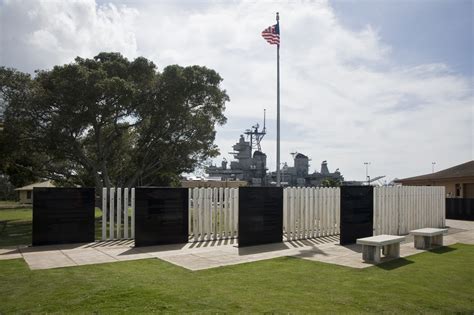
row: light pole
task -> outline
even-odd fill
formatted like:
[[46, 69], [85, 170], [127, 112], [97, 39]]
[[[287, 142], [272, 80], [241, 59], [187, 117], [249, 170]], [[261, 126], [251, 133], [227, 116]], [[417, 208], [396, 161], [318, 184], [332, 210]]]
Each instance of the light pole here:
[[285, 162], [281, 162], [280, 165], [282, 166], [281, 169], [280, 186], [282, 182], [285, 182], [285, 175], [284, 170], [285, 172], [285, 167], [284, 167], [286, 163]]
[[364, 164], [366, 167], [366, 175], [367, 185], [370, 185], [370, 178], [368, 174], [368, 166], [372, 163], [368, 162], [364, 162]]
[[434, 167], [436, 163], [437, 162], [432, 162], [432, 173], [434, 173]]

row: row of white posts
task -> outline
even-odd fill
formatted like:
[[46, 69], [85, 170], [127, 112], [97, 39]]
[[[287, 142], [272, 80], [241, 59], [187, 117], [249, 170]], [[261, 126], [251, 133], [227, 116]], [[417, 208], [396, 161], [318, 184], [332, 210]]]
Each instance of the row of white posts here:
[[108, 189], [103, 187], [102, 196], [102, 240], [109, 240], [135, 238], [135, 188], [112, 188]]
[[283, 228], [287, 240], [293, 240], [335, 235], [339, 234], [340, 216], [340, 188], [296, 188], [292, 187], [284, 189], [283, 202]]
[[[238, 206], [238, 188], [189, 188], [189, 235], [192, 241], [216, 240], [231, 238], [237, 238]], [[102, 201], [102, 221], [102, 240], [108, 240], [127, 239], [135, 237], [135, 188], [127, 189], [129, 188], [103, 188]]]
[[[374, 235], [385, 234], [400, 235], [407, 234], [410, 230], [427, 227], [445, 227], [445, 187], [403, 186], [401, 187], [374, 187]], [[300, 188], [290, 187], [283, 190], [283, 230], [287, 240], [293, 240], [335, 235], [340, 234], [340, 188]], [[191, 241], [217, 240], [238, 237], [238, 213], [239, 201], [238, 188], [189, 188], [189, 236]], [[104, 188], [102, 202], [102, 236], [102, 240], [127, 239], [135, 237], [135, 188]]]
[[396, 187], [374, 187], [374, 235], [386, 234], [397, 235], [402, 235], [407, 234], [411, 230], [428, 227], [445, 227], [445, 188], [434, 186], [400, 186]]
[[238, 229], [238, 188], [189, 188], [189, 236], [193, 241], [216, 240], [231, 238], [236, 238]]

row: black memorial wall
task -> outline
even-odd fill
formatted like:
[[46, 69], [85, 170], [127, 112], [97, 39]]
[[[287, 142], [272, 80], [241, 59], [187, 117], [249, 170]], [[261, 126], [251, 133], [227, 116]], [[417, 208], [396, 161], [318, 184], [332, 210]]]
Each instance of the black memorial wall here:
[[474, 198], [446, 198], [446, 219], [467, 220], [474, 221]]
[[135, 211], [135, 246], [144, 246], [183, 243], [188, 242], [188, 188], [136, 188]]
[[282, 242], [283, 228], [283, 191], [281, 187], [241, 187], [239, 190], [238, 236], [239, 235], [238, 243], [240, 247], [271, 243]]
[[95, 241], [94, 216], [94, 212], [95, 192], [94, 188], [34, 188], [33, 193], [33, 220], [32, 243], [34, 246], [39, 245], [91, 242]]
[[342, 245], [355, 243], [358, 238], [368, 237], [373, 235], [373, 186], [341, 186], [341, 193], [340, 216], [340, 244]]

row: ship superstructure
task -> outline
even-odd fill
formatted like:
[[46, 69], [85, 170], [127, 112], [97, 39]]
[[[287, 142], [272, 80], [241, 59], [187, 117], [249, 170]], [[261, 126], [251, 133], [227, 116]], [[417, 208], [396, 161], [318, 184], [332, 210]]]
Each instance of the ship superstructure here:
[[[219, 177], [223, 180], [243, 180], [248, 182], [252, 186], [267, 186], [266, 177], [267, 172], [266, 163], [267, 155], [261, 151], [261, 146], [260, 142], [266, 133], [264, 127], [262, 131], [259, 131], [259, 125], [257, 124], [250, 129], [246, 130], [247, 140], [241, 135], [238, 142], [233, 146], [233, 152], [229, 152], [234, 156], [235, 161], [231, 161], [229, 169], [227, 166], [227, 161], [223, 160], [220, 167], [212, 165], [207, 168], [207, 171], [210, 177]], [[256, 151], [252, 149], [256, 147]]]
[[[264, 119], [263, 129], [259, 130], [260, 126], [257, 124], [246, 130], [240, 137], [238, 142], [232, 147], [233, 151], [228, 153], [233, 155], [235, 160], [230, 162], [230, 168], [226, 159], [221, 162], [221, 166], [212, 165], [207, 168], [208, 176], [214, 178], [219, 178], [224, 181], [233, 180], [237, 180], [246, 181], [249, 186], [271, 186], [275, 184], [276, 178], [276, 172], [267, 173], [266, 162], [267, 158], [266, 154], [262, 151], [261, 142], [266, 133], [265, 120], [265, 114]], [[283, 186], [297, 186], [301, 187], [320, 186], [324, 185], [324, 181], [342, 183], [344, 179], [338, 169], [333, 173], [329, 172], [326, 160], [322, 162], [320, 172], [314, 171], [311, 175], [309, 172], [309, 163], [310, 159], [303, 153], [293, 152], [294, 166], [290, 167], [285, 162], [281, 170], [281, 181]]]

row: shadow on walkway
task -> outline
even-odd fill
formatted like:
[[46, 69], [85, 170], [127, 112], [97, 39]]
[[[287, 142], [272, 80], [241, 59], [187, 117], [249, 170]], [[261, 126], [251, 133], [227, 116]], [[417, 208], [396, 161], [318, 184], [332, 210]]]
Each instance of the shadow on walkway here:
[[119, 246], [128, 246], [133, 247], [134, 245], [134, 240], [132, 239], [123, 239], [119, 240], [115, 240], [97, 241], [95, 242], [87, 245], [86, 247], [89, 248], [104, 247]]
[[235, 238], [230, 238], [215, 240], [208, 240], [196, 241], [195, 242], [193, 238], [190, 238], [189, 243], [190, 244], [189, 248], [213, 247], [215, 246], [230, 245], [237, 244], [237, 239]]

